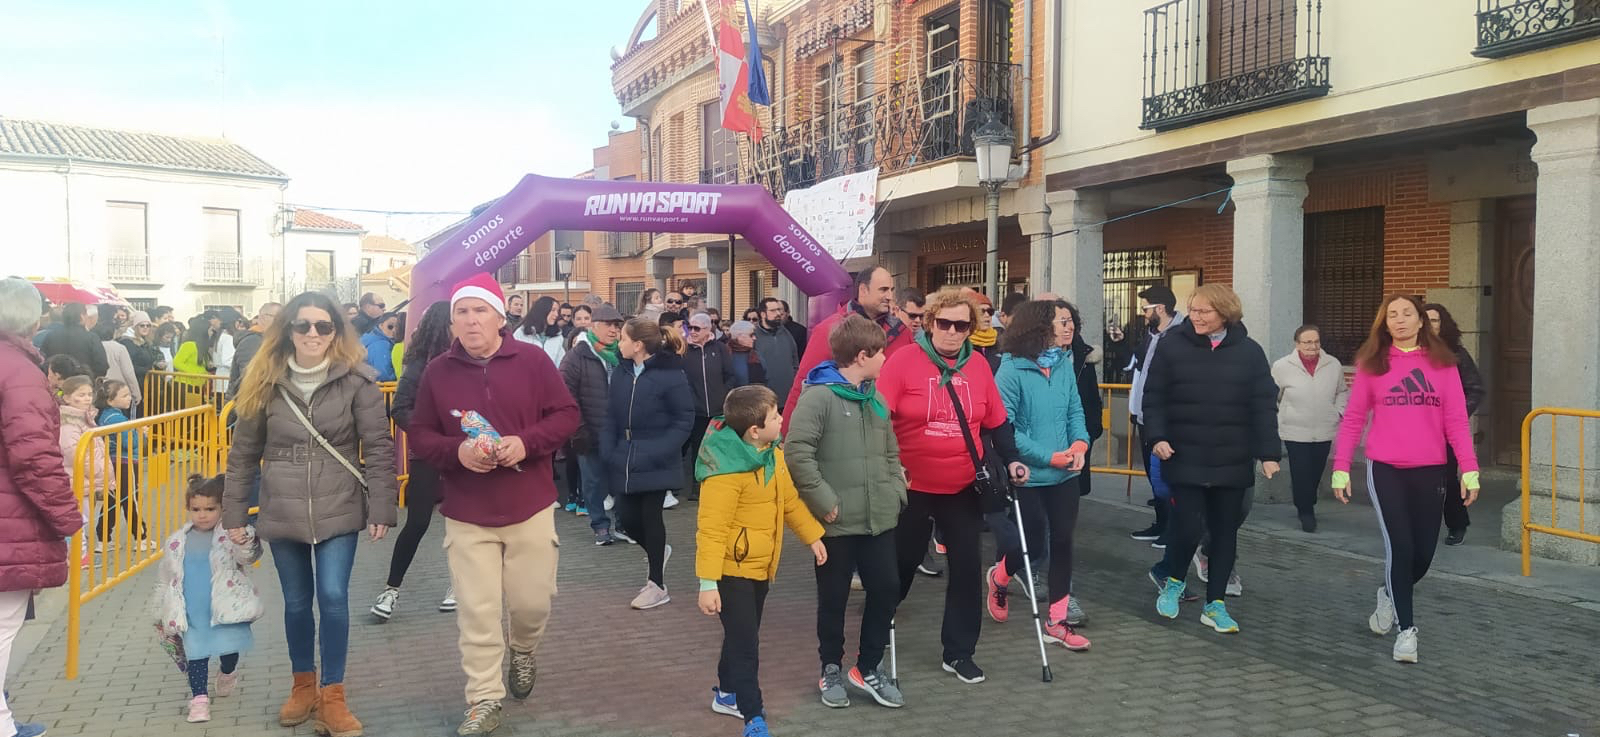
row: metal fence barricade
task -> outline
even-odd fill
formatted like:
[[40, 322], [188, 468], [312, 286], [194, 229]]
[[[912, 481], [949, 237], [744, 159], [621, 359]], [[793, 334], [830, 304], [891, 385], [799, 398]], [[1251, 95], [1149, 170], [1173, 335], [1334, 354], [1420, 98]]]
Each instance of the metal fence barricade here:
[[[1592, 420], [1600, 419], [1600, 411], [1545, 407], [1533, 409], [1523, 420], [1521, 434], [1521, 534], [1522, 576], [1531, 576], [1532, 534], [1537, 533], [1600, 544], [1600, 535], [1586, 531], [1593, 527], [1594, 520], [1586, 518], [1585, 510], [1587, 477], [1591, 463], [1586, 450], [1597, 427], [1591, 428]], [[1548, 458], [1549, 512], [1547, 525], [1542, 514], [1537, 522], [1533, 519], [1531, 482], [1532, 478], [1533, 431], [1536, 419], [1549, 416], [1549, 454]], [[1563, 425], [1572, 429], [1568, 438], [1576, 440], [1575, 449], [1570, 442], [1561, 443]], [[1575, 513], [1563, 519], [1558, 512], [1564, 506], [1576, 509]], [[1558, 489], [1577, 492], [1564, 497], [1558, 494]], [[1575, 452], [1564, 458], [1561, 451], [1564, 447]], [[1565, 526], [1575, 521], [1575, 526]]]

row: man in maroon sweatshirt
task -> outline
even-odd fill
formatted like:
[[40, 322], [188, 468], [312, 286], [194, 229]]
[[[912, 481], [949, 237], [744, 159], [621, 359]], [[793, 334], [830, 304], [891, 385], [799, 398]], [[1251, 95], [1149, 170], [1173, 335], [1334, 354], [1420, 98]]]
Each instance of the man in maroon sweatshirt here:
[[[408, 435], [413, 452], [440, 470], [443, 486], [440, 510], [446, 519], [445, 547], [458, 601], [459, 645], [469, 707], [459, 735], [488, 734], [498, 727], [507, 686], [500, 678], [507, 644], [502, 634], [502, 598], [509, 609], [510, 694], [521, 700], [531, 693], [536, 672], [534, 653], [545, 630], [556, 585], [558, 543], [554, 523], [556, 496], [551, 467], [554, 452], [569, 440], [579, 425], [579, 411], [552, 361], [540, 348], [513, 340], [506, 330], [505, 302], [498, 284], [486, 273], [459, 283], [451, 298], [452, 330], [457, 338], [448, 352], [433, 360], [423, 373]], [[474, 411], [498, 432], [499, 442], [474, 441], [462, 431], [459, 413]]]

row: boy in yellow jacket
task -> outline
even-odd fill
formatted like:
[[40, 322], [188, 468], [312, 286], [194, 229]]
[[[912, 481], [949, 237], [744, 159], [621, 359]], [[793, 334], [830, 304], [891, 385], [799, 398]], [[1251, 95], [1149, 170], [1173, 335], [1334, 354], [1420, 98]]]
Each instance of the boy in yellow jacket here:
[[764, 602], [777, 569], [782, 546], [781, 533], [785, 524], [811, 549], [819, 566], [827, 561], [827, 552], [821, 541], [824, 529], [800, 500], [777, 443], [781, 427], [776, 395], [765, 386], [751, 385], [732, 390], [726, 398], [723, 417], [712, 420], [695, 464], [695, 477], [701, 483], [695, 572], [700, 579], [699, 607], [704, 614], [719, 616], [725, 632], [718, 667], [718, 684], [713, 689], [712, 710], [744, 719], [744, 737], [771, 737], [764, 718], [758, 675], [759, 629]]

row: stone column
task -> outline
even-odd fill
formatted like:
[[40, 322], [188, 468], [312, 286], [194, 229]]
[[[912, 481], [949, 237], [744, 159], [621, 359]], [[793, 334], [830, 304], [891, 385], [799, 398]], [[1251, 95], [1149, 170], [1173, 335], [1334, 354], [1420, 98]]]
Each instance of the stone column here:
[[[1600, 230], [1600, 97], [1530, 109], [1527, 114], [1528, 126], [1538, 138], [1530, 154], [1538, 169], [1535, 230], [1532, 406], [1596, 410], [1600, 404], [1600, 320], [1573, 318], [1573, 299], [1582, 304], [1600, 282], [1600, 249], [1595, 242]], [[1600, 535], [1600, 428], [1600, 422], [1589, 420], [1583, 443], [1578, 443], [1577, 420], [1562, 417], [1557, 434], [1558, 443], [1552, 458], [1548, 419], [1535, 420], [1531, 458], [1532, 520], [1548, 526], [1551, 515], [1551, 469], [1554, 465], [1556, 527], [1577, 530], [1580, 507], [1578, 500], [1580, 458], [1585, 469], [1584, 533]], [[1536, 555], [1600, 565], [1600, 545], [1535, 533], [1532, 539]], [[1520, 527], [1520, 510], [1515, 503], [1505, 508], [1503, 530], [1509, 532]]]
[[715, 307], [725, 315], [729, 314], [733, 308], [723, 304], [723, 278], [730, 268], [729, 250], [726, 244], [711, 244], [699, 250], [699, 267], [707, 274], [706, 301], [707, 306]]
[[[1426, 300], [1444, 305], [1452, 313], [1460, 329], [1462, 344], [1475, 359], [1490, 395], [1495, 391], [1492, 348], [1493, 298], [1485, 293], [1485, 286], [1492, 284], [1494, 279], [1495, 203], [1494, 199], [1471, 199], [1451, 203], [1449, 287], [1427, 289]], [[1484, 401], [1473, 419], [1474, 428], [1492, 426], [1492, 402]], [[1480, 454], [1487, 449], [1480, 447]]]
[[[1018, 189], [1013, 200], [1017, 207], [1020, 232], [1030, 240], [1030, 252], [1028, 281], [1030, 294], [1046, 291], [1041, 287], [1048, 282], [1052, 260], [1051, 245], [1050, 207], [1046, 202], [1046, 192], [1041, 184]], [[1000, 301], [1007, 295], [1003, 294], [995, 302], [995, 309], [1000, 309]]]
[[653, 287], [663, 292], [667, 292], [667, 279], [673, 275], [675, 267], [673, 257], [648, 257], [645, 262], [647, 276], [651, 279]]
[[1292, 347], [1292, 334], [1303, 318], [1304, 213], [1302, 205], [1308, 191], [1305, 179], [1313, 164], [1309, 156], [1261, 155], [1228, 162], [1226, 170], [1235, 182], [1231, 196], [1235, 204], [1233, 250], [1233, 287], [1241, 298], [1250, 335], [1265, 349], [1269, 359], [1287, 354]]
[[1049, 224], [1054, 236], [1050, 239], [1047, 283], [1031, 284], [1035, 296], [1048, 290], [1077, 305], [1085, 323], [1084, 339], [1099, 349], [1103, 342], [1105, 319], [1103, 280], [1103, 222], [1106, 218], [1106, 195], [1102, 192], [1087, 190], [1064, 190], [1048, 193]]

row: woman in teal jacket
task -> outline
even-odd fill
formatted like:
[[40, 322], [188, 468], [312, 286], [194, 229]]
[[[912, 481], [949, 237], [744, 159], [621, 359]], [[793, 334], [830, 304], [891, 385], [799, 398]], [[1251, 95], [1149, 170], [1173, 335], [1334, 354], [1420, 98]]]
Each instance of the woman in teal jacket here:
[[[1022, 526], [1032, 557], [1049, 556], [1048, 586], [1050, 606], [1044, 629], [1046, 639], [1072, 650], [1086, 650], [1090, 644], [1067, 623], [1070, 605], [1073, 535], [1081, 496], [1075, 479], [1084, 466], [1089, 440], [1071, 352], [1075, 334], [1070, 305], [1062, 301], [1031, 301], [1018, 308], [1001, 344], [1003, 354], [995, 380], [1015, 431], [1020, 458], [1029, 468], [1029, 480], [1018, 492], [1023, 512]], [[1001, 623], [1007, 619], [1007, 585], [1024, 566], [1020, 539], [1001, 541], [1000, 562], [989, 568], [987, 608], [992, 618]], [[1049, 529], [1048, 546], [1045, 542], [1046, 521]]]

